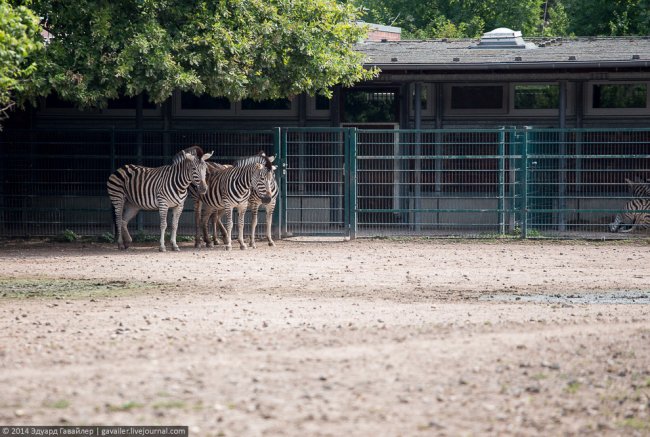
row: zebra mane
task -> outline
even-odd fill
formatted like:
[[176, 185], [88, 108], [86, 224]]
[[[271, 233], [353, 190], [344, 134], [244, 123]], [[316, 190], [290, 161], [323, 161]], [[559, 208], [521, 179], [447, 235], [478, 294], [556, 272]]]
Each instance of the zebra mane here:
[[185, 157], [185, 153], [189, 153], [196, 156], [199, 158], [203, 157], [204, 152], [201, 147], [197, 145], [193, 145], [178, 152], [174, 156], [172, 161], [173, 165], [175, 165], [182, 161]]
[[262, 149], [255, 155], [248, 157], [238, 159], [232, 164], [236, 167], [240, 167], [251, 164], [256, 163], [263, 164], [268, 170], [272, 170], [273, 166], [272, 162]]

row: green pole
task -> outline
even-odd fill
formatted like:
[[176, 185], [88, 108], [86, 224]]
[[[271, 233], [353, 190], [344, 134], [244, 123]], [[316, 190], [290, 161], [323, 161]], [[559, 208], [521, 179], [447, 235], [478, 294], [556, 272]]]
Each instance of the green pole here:
[[280, 145], [279, 149], [281, 169], [280, 199], [282, 219], [281, 220], [280, 235], [288, 236], [288, 222], [287, 211], [288, 207], [287, 184], [287, 129], [279, 129]]
[[273, 220], [275, 224], [275, 229], [277, 229], [277, 239], [282, 239], [283, 207], [283, 196], [286, 191], [283, 186], [284, 162], [285, 162], [281, 154], [281, 129], [276, 127], [277, 128], [273, 128], [273, 149], [279, 162], [277, 163], [279, 171], [276, 174], [276, 182], [278, 185], [279, 192], [276, 207], [273, 213]]
[[522, 203], [521, 207], [522, 211], [522, 232], [521, 237], [525, 239], [528, 237], [528, 180], [529, 176], [528, 157], [528, 127], [522, 133], [521, 145], [522, 149], [521, 153], [522, 159]]
[[502, 127], [499, 132], [498, 151], [497, 153], [499, 157], [498, 160], [498, 215], [500, 234], [505, 234], [505, 182], [505, 132], [505, 128]]
[[349, 177], [347, 182], [349, 186], [349, 209], [350, 237], [351, 240], [356, 239], [357, 235], [357, 171], [357, 128], [349, 128], [349, 135], [350, 149], [349, 156], [350, 160], [349, 169]]

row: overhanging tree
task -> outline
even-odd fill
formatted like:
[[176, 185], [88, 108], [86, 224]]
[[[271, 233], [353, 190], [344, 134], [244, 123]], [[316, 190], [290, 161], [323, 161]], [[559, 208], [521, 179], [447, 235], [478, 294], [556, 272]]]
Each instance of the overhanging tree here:
[[41, 50], [43, 45], [37, 18], [29, 9], [21, 6], [14, 7], [4, 0], [0, 0], [0, 121], [5, 118], [8, 110], [16, 104], [17, 99], [31, 90], [37, 69], [33, 57]]
[[333, 0], [231, 0], [209, 1], [165, 0], [131, 0], [62, 2], [53, 0], [35, 0], [31, 5], [39, 15], [45, 18], [47, 28], [54, 36], [46, 51], [41, 88], [42, 95], [54, 89], [60, 97], [75, 102], [80, 106], [105, 106], [108, 100], [123, 94], [131, 97], [145, 92], [153, 103], [162, 103], [177, 89], [238, 100], [245, 98], [268, 99], [294, 96], [301, 93], [330, 95], [330, 88], [338, 83], [347, 86], [374, 76], [375, 72], [363, 68], [361, 54], [353, 50], [353, 45], [363, 37], [365, 31], [354, 23], [357, 10], [349, 5], [338, 4]]

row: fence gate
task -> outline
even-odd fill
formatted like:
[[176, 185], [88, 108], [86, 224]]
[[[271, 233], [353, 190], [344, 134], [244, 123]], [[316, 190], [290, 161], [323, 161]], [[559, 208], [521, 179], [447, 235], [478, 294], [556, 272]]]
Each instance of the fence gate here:
[[281, 130], [281, 144], [280, 153], [282, 166], [281, 185], [281, 223], [283, 236], [318, 235], [349, 236], [354, 225], [353, 190], [351, 166], [351, 153], [354, 149], [355, 136], [352, 128], [287, 128]]

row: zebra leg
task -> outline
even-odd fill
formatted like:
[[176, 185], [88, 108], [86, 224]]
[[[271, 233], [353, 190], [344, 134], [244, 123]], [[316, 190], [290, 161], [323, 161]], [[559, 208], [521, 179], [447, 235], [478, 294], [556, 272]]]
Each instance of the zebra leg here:
[[159, 205], [160, 223], [160, 243], [159, 252], [166, 252], [165, 243], [165, 233], [167, 226], [167, 218], [168, 206], [164, 203]]
[[226, 233], [224, 239], [225, 246], [227, 251], [230, 251], [232, 248], [232, 244], [231, 239], [233, 223], [232, 217], [233, 215], [233, 207], [229, 206], [224, 211], [226, 219], [226, 223], [225, 225]]
[[135, 217], [140, 210], [135, 206], [130, 204], [126, 204], [122, 213], [121, 226], [122, 249], [126, 250], [131, 245], [132, 239], [128, 231], [128, 225], [129, 221]]
[[225, 236], [226, 230], [221, 222], [221, 218], [225, 211], [222, 209], [216, 211], [212, 214], [211, 218], [213, 226], [212, 230], [213, 232], [212, 236], [212, 240], [215, 246], [219, 244], [217, 228], [220, 228], [222, 238], [225, 242]]
[[247, 202], [239, 205], [238, 206], [238, 240], [240, 244], [240, 250], [246, 250], [247, 248], [244, 238], [245, 215], [247, 208]]
[[197, 198], [194, 203], [194, 207], [195, 215], [194, 213], [195, 225], [195, 247], [198, 248], [202, 247], [201, 236], [201, 222], [202, 204], [201, 200]]
[[183, 210], [183, 204], [181, 204], [172, 209], [173, 210], [172, 215], [171, 233], [170, 238], [172, 246], [173, 251], [180, 251], [176, 241], [178, 225], [181, 214]]
[[266, 234], [268, 245], [274, 247], [275, 245], [272, 236], [272, 221], [275, 204], [275, 200], [270, 203], [266, 205]]
[[221, 209], [223, 210], [220, 210], [213, 216], [214, 220], [214, 240], [216, 245], [217, 243], [217, 227], [218, 227], [223, 241], [225, 242], [226, 234], [226, 229], [223, 224], [221, 220], [225, 212], [225, 210]]
[[204, 242], [206, 243], [206, 247], [210, 248], [213, 247], [213, 244], [209, 237], [208, 232], [208, 228], [209, 220], [211, 216], [212, 212], [207, 209], [202, 211], [200, 223]]
[[122, 230], [123, 212], [122, 214], [123, 207], [123, 203], [121, 202], [117, 205], [113, 205], [114, 213], [115, 237], [119, 250], [123, 250], [127, 248], [123, 244]]
[[255, 237], [255, 233], [257, 225], [258, 220], [259, 204], [255, 203], [256, 204], [251, 204], [251, 212], [252, 216], [251, 221], [251, 226], [250, 247], [252, 248], [256, 248]]

